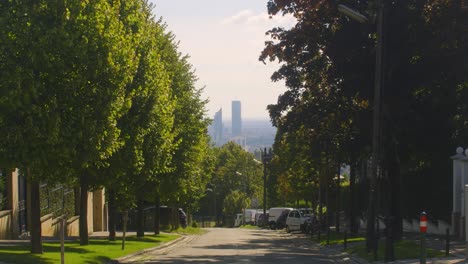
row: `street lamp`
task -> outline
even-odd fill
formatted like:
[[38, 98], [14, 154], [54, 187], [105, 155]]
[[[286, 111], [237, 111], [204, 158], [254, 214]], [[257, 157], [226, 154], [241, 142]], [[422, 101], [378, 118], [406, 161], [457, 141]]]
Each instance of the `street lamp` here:
[[[376, 58], [374, 88], [374, 100], [373, 123], [372, 155], [371, 164], [370, 189], [368, 207], [367, 232], [367, 244], [369, 248], [374, 250], [374, 257], [376, 257], [377, 247], [376, 239], [377, 239], [375, 227], [376, 211], [376, 205], [377, 195], [376, 191], [380, 160], [381, 124], [381, 94], [384, 84], [382, 76], [383, 68], [383, 33], [384, 11], [384, 0], [376, 0], [377, 8], [377, 29]], [[343, 5], [338, 5], [338, 11], [351, 18], [361, 23], [365, 23], [368, 21], [367, 17], [352, 9]], [[393, 248], [393, 241], [389, 241], [391, 246]]]
[[348, 7], [345, 5], [341, 4], [339, 5], [338, 6], [338, 11], [343, 14], [361, 23], [366, 23], [368, 22], [368, 18], [355, 10]]
[[[246, 213], [246, 209], [244, 206], [243, 211], [243, 217], [242, 222], [245, 226], [246, 222], [245, 219]], [[243, 179], [244, 191], [244, 192], [247, 198], [247, 193], [245, 179]], [[238, 176], [242, 176], [243, 174], [241, 172], [235, 171], [235, 172]], [[244, 202], [245, 204], [245, 201]]]

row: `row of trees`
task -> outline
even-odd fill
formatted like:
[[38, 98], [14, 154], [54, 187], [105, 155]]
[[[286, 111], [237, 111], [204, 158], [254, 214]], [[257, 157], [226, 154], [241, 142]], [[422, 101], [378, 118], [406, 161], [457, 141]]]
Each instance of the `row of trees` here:
[[[367, 163], [371, 156], [373, 98], [376, 33], [375, 24], [360, 24], [339, 13], [336, 4], [345, 4], [371, 17], [376, 13], [375, 1], [324, 1], [268, 0], [269, 15], [293, 15], [298, 21], [291, 29], [275, 28], [266, 33], [271, 36], [260, 57], [261, 62], [278, 60], [282, 65], [272, 76], [273, 81], [284, 80], [288, 89], [278, 99], [277, 103], [268, 107], [273, 124], [278, 128], [274, 149], [276, 154], [272, 163], [277, 195], [293, 195], [293, 191], [305, 197], [312, 197], [311, 190], [317, 188], [318, 196], [313, 198], [319, 204], [324, 204], [331, 186], [339, 186], [333, 179], [342, 164], [351, 165], [349, 215], [351, 219], [351, 229], [356, 232], [355, 219], [357, 215], [363, 215], [367, 209], [365, 196], [356, 207], [357, 190], [368, 194], [366, 171]], [[449, 219], [451, 197], [451, 165], [449, 157], [457, 145], [467, 141], [468, 77], [468, 33], [467, 29], [468, 13], [460, 7], [459, 1], [437, 0], [384, 1], [385, 9], [384, 26], [384, 62], [381, 143], [382, 149], [377, 192], [379, 196], [377, 209], [379, 214], [394, 219], [393, 235], [398, 238], [402, 231], [402, 217], [415, 217], [424, 209], [433, 217]]]
[[204, 117], [205, 103], [195, 85], [196, 77], [186, 57], [180, 54], [172, 33], [168, 32], [163, 22], [154, 18], [151, 13], [151, 7], [145, 0], [129, 1], [32, 1], [3, 1], [0, 5], [0, 132], [2, 138], [0, 145], [1, 167], [25, 169], [31, 187], [31, 235], [32, 253], [42, 253], [40, 221], [39, 182], [60, 183], [81, 188], [80, 217], [80, 244], [88, 245], [87, 204], [88, 191], [106, 186], [109, 197], [111, 239], [115, 232], [115, 211], [127, 209], [138, 203], [140, 210], [144, 201], [159, 203], [162, 197], [164, 203], [173, 205], [184, 204], [187, 208], [195, 207], [199, 197], [203, 195], [212, 162], [208, 136], [206, 132], [209, 121]]
[[231, 225], [236, 215], [246, 208], [251, 208], [252, 204], [256, 204], [259, 206], [263, 204], [263, 168], [256, 156], [243, 150], [242, 147], [233, 142], [229, 142], [221, 147], [213, 149], [213, 170], [205, 197], [201, 202], [201, 214], [211, 214], [216, 217], [217, 224]]

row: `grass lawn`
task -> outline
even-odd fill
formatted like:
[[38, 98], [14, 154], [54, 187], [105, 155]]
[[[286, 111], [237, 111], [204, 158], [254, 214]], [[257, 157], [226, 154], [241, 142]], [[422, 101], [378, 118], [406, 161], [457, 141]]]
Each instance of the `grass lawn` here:
[[[90, 239], [90, 244], [87, 246], [80, 246], [78, 241], [65, 241], [65, 263], [69, 264], [74, 263], [78, 264], [83, 263], [104, 263], [110, 260], [143, 250], [144, 249], [154, 247], [162, 243], [168, 242], [179, 237], [180, 235], [164, 234], [158, 235], [148, 235], [143, 238], [130, 237], [126, 237], [125, 250], [121, 251], [121, 240], [111, 241], [104, 239]], [[29, 244], [25, 244], [9, 246], [5, 245], [0, 245], [0, 261], [8, 263], [28, 264], [31, 263], [60, 263], [60, 243], [52, 242], [47, 242], [43, 244], [44, 254], [30, 254]]]
[[[340, 244], [344, 244], [344, 233], [340, 233], [332, 231], [330, 232], [329, 243], [331, 245]], [[355, 235], [348, 233], [347, 236], [347, 243], [357, 242], [361, 241], [365, 241], [365, 237], [359, 235]], [[321, 233], [320, 240], [321, 241], [318, 240], [317, 235], [318, 234], [314, 234], [313, 240], [321, 244], [322, 245], [327, 245], [327, 233], [325, 232], [326, 233]]]
[[204, 230], [200, 228], [188, 227], [184, 228], [179, 228], [173, 231], [167, 230], [168, 232], [180, 234], [185, 235], [199, 235], [204, 234], [208, 232], [207, 230]]
[[[395, 242], [395, 257], [397, 260], [406, 259], [419, 259], [420, 245], [413, 241], [403, 240], [401, 241]], [[369, 261], [374, 261], [373, 253], [367, 253], [367, 250], [365, 244], [350, 248], [346, 251], [350, 253], [355, 253], [360, 257]], [[427, 248], [427, 258], [444, 257], [445, 255], [443, 251]], [[384, 260], [385, 248], [385, 242], [379, 242], [379, 246], [377, 256], [378, 254], [378, 260]]]
[[259, 229], [259, 227], [254, 225], [246, 224], [247, 225], [243, 225], [239, 226], [239, 228], [250, 229]]

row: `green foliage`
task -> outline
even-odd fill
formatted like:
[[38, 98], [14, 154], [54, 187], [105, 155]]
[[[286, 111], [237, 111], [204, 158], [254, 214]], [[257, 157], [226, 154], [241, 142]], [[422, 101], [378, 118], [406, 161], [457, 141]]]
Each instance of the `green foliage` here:
[[[238, 145], [232, 142], [230, 142], [221, 147], [214, 149], [214, 155], [216, 159], [214, 163], [214, 169], [213, 176], [210, 183], [210, 187], [213, 191], [218, 208], [216, 213], [221, 215], [221, 210], [226, 207], [225, 200], [228, 195], [236, 191], [236, 193], [242, 193], [244, 198], [251, 200], [255, 198], [262, 204], [263, 196], [263, 166], [258, 164], [254, 159], [254, 156], [244, 150]], [[211, 199], [206, 199], [207, 205], [209, 207], [211, 203]], [[246, 208], [250, 208], [250, 202], [247, 202]], [[233, 212], [234, 214], [241, 211]]]
[[[283, 199], [295, 199], [294, 194], [307, 195], [304, 191], [315, 184], [324, 190], [330, 186], [335, 164], [340, 163], [352, 164], [369, 159], [371, 147], [372, 117], [376, 36], [374, 27], [357, 23], [339, 13], [333, 1], [323, 1], [269, 0], [268, 7], [269, 15], [290, 14], [296, 17], [297, 23], [292, 29], [274, 28], [267, 33], [273, 40], [268, 41], [260, 57], [260, 61], [277, 60], [283, 64], [272, 76], [273, 81], [284, 80], [288, 90], [279, 96], [277, 103], [268, 107], [273, 124], [279, 128], [274, 147], [277, 161], [273, 161], [276, 196], [284, 195]], [[398, 199], [409, 201], [403, 207], [392, 213], [409, 215], [423, 207], [432, 209], [434, 214], [442, 218], [449, 215], [451, 182], [449, 178], [439, 178], [451, 171], [449, 157], [455, 147], [466, 140], [467, 123], [464, 117], [468, 108], [466, 99], [468, 67], [463, 58], [467, 57], [468, 33], [464, 28], [468, 19], [456, 1], [429, 0], [425, 1], [404, 1], [387, 5], [387, 18], [385, 32], [385, 69], [383, 78], [384, 94], [382, 111], [383, 131], [383, 171], [388, 177], [383, 184], [387, 191], [383, 199], [394, 204], [402, 204]], [[374, 12], [373, 1], [344, 2], [357, 10]], [[425, 184], [421, 190], [436, 194], [428, 199], [420, 200], [411, 187], [418, 182]]]
[[236, 190], [234, 191], [233, 191], [225, 197], [223, 205], [223, 214], [228, 217], [235, 215], [238, 213], [243, 211], [243, 209], [248, 208], [249, 204], [250, 204], [250, 200], [246, 195], [246, 194], [237, 190]]

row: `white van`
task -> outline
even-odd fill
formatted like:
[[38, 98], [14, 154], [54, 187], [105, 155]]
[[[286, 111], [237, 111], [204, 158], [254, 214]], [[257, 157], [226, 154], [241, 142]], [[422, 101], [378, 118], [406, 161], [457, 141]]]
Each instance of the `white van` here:
[[275, 208], [270, 208], [269, 210], [269, 214], [268, 221], [271, 229], [276, 229], [276, 224], [278, 219], [284, 210], [285, 211], [289, 211], [293, 210], [293, 208], [281, 207], [277, 207]]
[[258, 210], [254, 209], [245, 209], [244, 218], [244, 223], [247, 224], [254, 224], [255, 220], [256, 212]]

